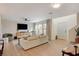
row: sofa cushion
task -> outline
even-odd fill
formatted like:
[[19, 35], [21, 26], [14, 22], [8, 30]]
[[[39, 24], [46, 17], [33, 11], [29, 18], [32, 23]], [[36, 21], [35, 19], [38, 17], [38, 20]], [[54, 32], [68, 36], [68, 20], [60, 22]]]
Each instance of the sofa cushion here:
[[39, 38], [46, 38], [48, 36], [44, 35], [40, 35]]
[[25, 41], [26, 40], [27, 40], [28, 37], [32, 37], [30, 35], [28, 36], [23, 37]]
[[32, 37], [29, 37], [26, 39], [30, 41], [39, 39], [39, 36], [30, 36]]

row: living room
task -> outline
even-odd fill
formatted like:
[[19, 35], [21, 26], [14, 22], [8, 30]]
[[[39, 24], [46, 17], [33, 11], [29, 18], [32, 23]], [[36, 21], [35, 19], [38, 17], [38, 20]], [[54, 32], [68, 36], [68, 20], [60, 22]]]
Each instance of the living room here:
[[[1, 9], [0, 12], [1, 16], [0, 17], [0, 39], [1, 37], [4, 41], [3, 46], [1, 46], [3, 50], [1, 50], [1, 55], [4, 56], [62, 56], [63, 52], [62, 51], [65, 47], [73, 45], [75, 41], [76, 35], [76, 33], [74, 29], [79, 23], [78, 19], [79, 14], [75, 12], [79, 12], [78, 11], [77, 7], [78, 9], [79, 4], [74, 4], [76, 3], [70, 4], [71, 3], [67, 4], [58, 4], [59, 7], [58, 8], [54, 6], [54, 4], [56, 5], [55, 3], [51, 4], [52, 3], [33, 3], [35, 4], [31, 3], [27, 4], [28, 3], [13, 3], [7, 4], [9, 3], [2, 3], [4, 4], [0, 4]], [[72, 54], [72, 53], [69, 55], [78, 55], [76, 54]], [[79, 43], [78, 39], [77, 41], [76, 39], [77, 43]], [[71, 48], [70, 50], [72, 50]]]
[[[10, 54], [9, 52], [9, 54], [5, 53], [9, 51], [5, 48], [5, 47], [10, 47], [7, 45], [10, 45], [10, 43], [14, 43], [11, 45], [15, 44], [13, 45], [17, 45], [17, 47], [18, 47], [24, 51], [25, 50], [35, 47], [48, 42], [47, 29], [47, 25], [49, 22], [47, 18], [45, 19], [43, 19], [43, 18], [39, 20], [39, 16], [37, 20], [36, 17], [34, 19], [32, 18], [33, 16], [31, 18], [32, 19], [34, 20], [30, 20], [30, 18], [29, 19], [30, 15], [29, 17], [27, 16], [28, 17], [21, 16], [16, 18], [16, 16], [13, 16], [12, 9], [11, 11], [10, 9], [10, 13], [12, 13], [12, 15], [10, 16], [10, 14], [6, 15], [8, 16], [1, 16], [1, 22], [0, 20], [1, 24], [1, 34], [2, 32], [1, 37], [3, 38], [4, 42], [4, 48], [6, 49], [3, 50], [3, 55], [12, 55], [13, 53]], [[1, 4], [1, 5], [5, 5], [6, 7], [6, 5], [10, 7], [8, 8], [14, 7], [15, 9], [14, 4]], [[30, 6], [30, 8], [32, 8], [32, 4], [31, 3], [31, 7], [30, 4], [19, 4], [19, 8], [21, 5], [28, 6]], [[18, 4], [16, 4], [15, 3], [16, 7], [18, 7]], [[17, 13], [15, 12], [14, 12], [15, 14]], [[38, 5], [40, 6], [39, 3]], [[9, 18], [11, 17], [12, 17], [13, 18]], [[13, 20], [16, 19], [18, 20]], [[11, 50], [11, 47], [10, 48]]]

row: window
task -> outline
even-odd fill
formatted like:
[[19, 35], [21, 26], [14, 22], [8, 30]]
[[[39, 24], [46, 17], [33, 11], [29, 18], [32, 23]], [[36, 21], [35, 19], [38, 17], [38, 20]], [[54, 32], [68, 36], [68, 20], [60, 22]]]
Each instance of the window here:
[[46, 24], [45, 23], [43, 24], [36, 24], [35, 26], [35, 30], [37, 35], [43, 34], [46, 35]]

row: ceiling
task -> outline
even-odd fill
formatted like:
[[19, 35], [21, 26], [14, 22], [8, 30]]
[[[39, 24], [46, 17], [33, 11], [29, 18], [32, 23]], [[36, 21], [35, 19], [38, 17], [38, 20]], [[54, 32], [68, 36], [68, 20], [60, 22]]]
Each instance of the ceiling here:
[[5, 3], [7, 4], [2, 3], [1, 5], [0, 3], [0, 14], [2, 17], [2, 19], [10, 20], [17, 21], [25, 21], [23, 20], [26, 16], [27, 19], [36, 21], [40, 20], [44, 20], [50, 18], [51, 15], [48, 13], [52, 12], [52, 14], [53, 12], [52, 17], [55, 18], [67, 15], [79, 12], [79, 4], [77, 3], [68, 3], [70, 4], [66, 3], [61, 4], [61, 7], [57, 9], [52, 8], [50, 3]]

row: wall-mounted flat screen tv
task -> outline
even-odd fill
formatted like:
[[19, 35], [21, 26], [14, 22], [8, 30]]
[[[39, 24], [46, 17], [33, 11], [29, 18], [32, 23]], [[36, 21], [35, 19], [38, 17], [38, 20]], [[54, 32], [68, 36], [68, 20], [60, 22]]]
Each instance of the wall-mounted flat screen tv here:
[[17, 30], [27, 30], [28, 29], [28, 25], [26, 24], [17, 24]]

